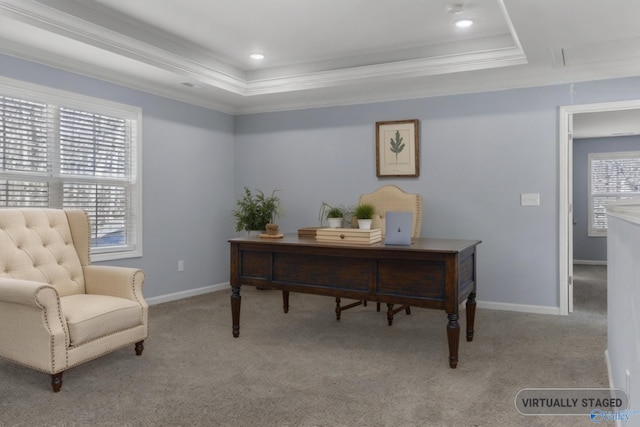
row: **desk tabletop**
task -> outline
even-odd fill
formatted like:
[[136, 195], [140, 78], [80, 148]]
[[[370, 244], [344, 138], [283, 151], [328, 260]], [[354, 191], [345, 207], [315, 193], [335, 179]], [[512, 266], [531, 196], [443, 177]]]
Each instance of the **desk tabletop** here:
[[382, 242], [370, 244], [357, 244], [341, 242], [322, 242], [318, 241], [313, 237], [300, 237], [295, 233], [287, 233], [281, 238], [266, 238], [255, 236], [229, 239], [230, 242], [272, 245], [305, 246], [338, 247], [345, 248], [345, 247], [366, 250], [378, 250], [382, 249], [386, 250], [440, 252], [460, 252], [466, 249], [481, 244], [481, 240], [452, 239], [434, 238], [413, 238], [410, 246], [394, 246], [386, 245]]

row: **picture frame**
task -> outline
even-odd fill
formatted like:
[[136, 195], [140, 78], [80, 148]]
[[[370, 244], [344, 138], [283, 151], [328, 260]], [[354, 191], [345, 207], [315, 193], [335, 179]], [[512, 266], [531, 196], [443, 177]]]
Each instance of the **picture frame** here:
[[376, 173], [377, 177], [419, 177], [419, 122], [416, 118], [410, 120], [388, 121], [376, 122]]

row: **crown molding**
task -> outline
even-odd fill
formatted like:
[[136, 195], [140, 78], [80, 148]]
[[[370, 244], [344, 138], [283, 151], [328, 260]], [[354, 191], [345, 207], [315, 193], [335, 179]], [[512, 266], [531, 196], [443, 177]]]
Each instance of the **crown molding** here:
[[527, 60], [524, 54], [520, 49], [514, 47], [467, 54], [443, 56], [356, 67], [344, 69], [257, 80], [247, 82], [247, 88], [244, 95], [251, 96], [312, 89], [317, 89], [350, 84], [357, 82], [374, 82], [402, 78], [421, 77], [458, 72], [526, 64]]
[[229, 114], [236, 114], [238, 111], [233, 102], [217, 102], [218, 97], [203, 92], [192, 93], [186, 92], [183, 88], [176, 86], [175, 89], [162, 85], [156, 84], [140, 78], [126, 74], [114, 73], [101, 67], [70, 59], [61, 57], [46, 51], [14, 44], [8, 46], [0, 41], [0, 51], [4, 54], [20, 59], [52, 67], [80, 75], [155, 95]]
[[[147, 64], [165, 70], [177, 73], [205, 84], [233, 93], [241, 95], [246, 91], [246, 82], [239, 78], [204, 65], [185, 57], [172, 52], [127, 36], [115, 31], [84, 21], [72, 18], [68, 15], [60, 13], [53, 13], [47, 8], [36, 7], [34, 2], [21, 2], [20, 5], [31, 5], [30, 8], [21, 7], [3, 0], [0, 4], [0, 9], [3, 15], [11, 17], [21, 22], [52, 33]], [[90, 64], [82, 65], [80, 61], [76, 61], [81, 73]], [[35, 49], [24, 47], [32, 51], [31, 57]]]
[[[380, 82], [392, 79], [416, 77], [505, 66], [526, 64], [526, 58], [516, 39], [515, 46], [466, 54], [449, 55], [397, 61], [388, 63], [290, 75], [263, 79], [247, 80], [241, 71], [236, 75], [223, 71], [212, 65], [190, 58], [195, 53], [181, 48], [184, 44], [179, 39], [169, 40], [165, 37], [158, 38], [150, 28], [141, 28], [139, 24], [135, 30], [124, 20], [100, 14], [95, 10], [75, 2], [73, 10], [68, 3], [52, 0], [34, 1], [0, 0], [0, 10], [4, 15], [35, 27], [178, 75], [200, 87], [207, 86], [245, 97], [327, 88], [362, 82]], [[44, 53], [24, 44], [22, 56], [44, 63], [59, 66], [53, 54]], [[82, 74], [96, 75], [95, 67], [88, 61], [75, 60], [73, 70]], [[207, 58], [207, 54], [203, 50], [198, 57]]]

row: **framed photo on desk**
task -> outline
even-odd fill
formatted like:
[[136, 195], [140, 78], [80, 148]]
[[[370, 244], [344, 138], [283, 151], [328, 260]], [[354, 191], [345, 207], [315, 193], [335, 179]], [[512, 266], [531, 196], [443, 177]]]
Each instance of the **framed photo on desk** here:
[[377, 177], [419, 177], [419, 122], [416, 118], [411, 120], [376, 122], [376, 173]]

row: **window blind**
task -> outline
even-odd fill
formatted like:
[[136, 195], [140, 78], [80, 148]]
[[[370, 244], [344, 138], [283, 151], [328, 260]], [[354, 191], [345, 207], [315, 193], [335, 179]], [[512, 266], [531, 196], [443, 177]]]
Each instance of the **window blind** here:
[[590, 174], [589, 187], [590, 204], [589, 208], [590, 213], [589, 236], [606, 236], [607, 224], [606, 205], [613, 202], [640, 196], [640, 152], [615, 152], [613, 153], [593, 153], [589, 155], [589, 168]]
[[0, 117], [2, 128], [0, 135], [3, 171], [22, 171], [38, 173], [46, 173], [48, 169], [48, 146], [47, 142], [50, 131], [50, 125], [47, 119], [47, 109], [46, 105], [8, 97], [0, 96]]
[[99, 100], [81, 107], [64, 105], [65, 98], [58, 103], [49, 99], [42, 101], [0, 94], [0, 207], [43, 207], [83, 209], [91, 217], [91, 232], [92, 250], [95, 254], [135, 252], [139, 249], [139, 181], [137, 177], [137, 140], [139, 119], [125, 108], [121, 114], [111, 105], [102, 112]]

